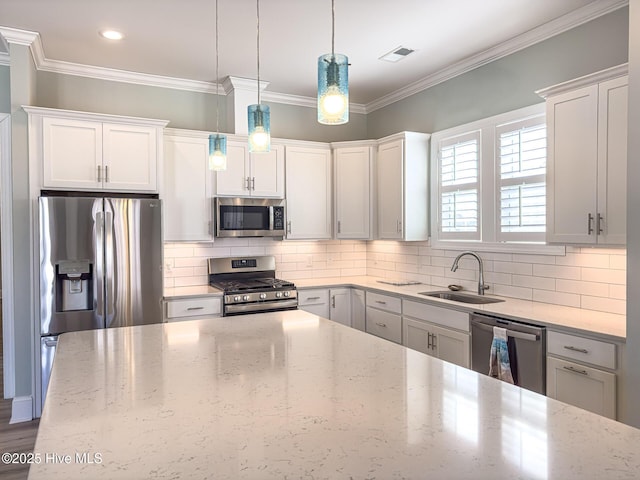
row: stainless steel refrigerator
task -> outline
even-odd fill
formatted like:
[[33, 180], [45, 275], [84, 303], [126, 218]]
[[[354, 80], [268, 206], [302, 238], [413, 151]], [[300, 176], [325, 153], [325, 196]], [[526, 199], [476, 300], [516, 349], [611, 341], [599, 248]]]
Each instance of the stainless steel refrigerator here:
[[44, 403], [58, 335], [65, 332], [157, 323], [163, 320], [162, 303], [163, 290], [162, 257], [161, 200], [152, 198], [64, 196], [43, 196], [39, 198], [40, 250], [41, 384], [41, 407]]

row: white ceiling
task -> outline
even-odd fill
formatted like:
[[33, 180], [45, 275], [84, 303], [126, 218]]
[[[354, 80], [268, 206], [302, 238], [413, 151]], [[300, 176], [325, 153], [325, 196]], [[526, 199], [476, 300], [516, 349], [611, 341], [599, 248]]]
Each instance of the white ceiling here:
[[[523, 43], [522, 39], [540, 37], [542, 32], [554, 33], [629, 3], [622, 0], [336, 0], [336, 52], [349, 55], [350, 101], [366, 106], [436, 75], [448, 66], [494, 56], [500, 45]], [[0, 26], [40, 33], [45, 59], [55, 65], [80, 64], [201, 82], [215, 82], [215, 0], [0, 0]], [[261, 0], [260, 5], [261, 79], [270, 82], [266, 91], [306, 97], [315, 96], [317, 56], [331, 51], [331, 0]], [[256, 78], [256, 0], [218, 0], [219, 20], [219, 78], [233, 77]], [[416, 49], [415, 53], [398, 63], [383, 62], [377, 58], [398, 46]], [[98, 37], [98, 31], [107, 28], [119, 29], [127, 36], [121, 42], [112, 42]]]

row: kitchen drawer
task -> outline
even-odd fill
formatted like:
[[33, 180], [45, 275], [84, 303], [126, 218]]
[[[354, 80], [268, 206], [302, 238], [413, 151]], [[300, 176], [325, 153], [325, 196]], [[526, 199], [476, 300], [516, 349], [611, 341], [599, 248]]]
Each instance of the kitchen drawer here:
[[548, 331], [547, 344], [547, 353], [611, 369], [616, 369], [616, 345], [614, 344], [587, 338], [552, 331]]
[[366, 305], [372, 307], [384, 310], [391, 312], [401, 314], [401, 299], [394, 297], [370, 292], [366, 292]]
[[168, 300], [166, 306], [168, 319], [174, 318], [189, 317], [212, 315], [220, 315], [221, 311], [221, 298], [211, 297], [201, 298]]
[[426, 321], [446, 327], [468, 332], [470, 331], [469, 322], [469, 314], [467, 313], [417, 302], [404, 300], [403, 303], [403, 315], [411, 317], [420, 320]]
[[329, 289], [311, 289], [309, 290], [298, 290], [298, 305], [300, 306], [329, 303]]
[[401, 327], [401, 315], [391, 313], [367, 306], [366, 309], [366, 332], [386, 339], [394, 342], [400, 344], [402, 340]]

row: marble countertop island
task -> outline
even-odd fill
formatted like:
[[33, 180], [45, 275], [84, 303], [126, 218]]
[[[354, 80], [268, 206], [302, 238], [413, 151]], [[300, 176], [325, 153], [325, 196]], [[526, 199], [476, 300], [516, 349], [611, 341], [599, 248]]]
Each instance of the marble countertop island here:
[[29, 479], [237, 479], [358, 478], [543, 479], [633, 479], [640, 473], [640, 430], [619, 423], [425, 355], [421, 353], [301, 311], [282, 312], [61, 334], [34, 452], [42, 461], [31, 466]]

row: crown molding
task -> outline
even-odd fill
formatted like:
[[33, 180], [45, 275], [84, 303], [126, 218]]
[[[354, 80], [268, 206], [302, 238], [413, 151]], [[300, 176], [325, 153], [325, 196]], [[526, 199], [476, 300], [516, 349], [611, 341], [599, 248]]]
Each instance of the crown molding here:
[[4, 52], [0, 52], [0, 65], [5, 66], [9, 66], [10, 64], [10, 57], [8, 53]]
[[30, 46], [39, 38], [39, 34], [35, 32], [7, 27], [0, 26], [0, 33], [4, 38], [7, 43], [12, 44], [16, 44]]
[[515, 37], [503, 43], [472, 56], [466, 58], [439, 71], [390, 94], [384, 96], [365, 105], [367, 114], [427, 89], [445, 81], [545, 40], [602, 16], [624, 7], [628, 5], [628, 0], [598, 0], [556, 19]]
[[[386, 95], [367, 104], [350, 104], [350, 112], [364, 114], [370, 113], [450, 79], [535, 44], [628, 5], [629, 0], [598, 0], [570, 13], [531, 30], [478, 54], [466, 58], [439, 71], [390, 94]], [[40, 36], [37, 32], [33, 32], [0, 26], [0, 33], [9, 44], [13, 43], [30, 46], [35, 65], [37, 70], [104, 80], [212, 94], [217, 94], [221, 86], [227, 96], [235, 88], [234, 81], [242, 88], [251, 83], [255, 92], [255, 80], [229, 77], [219, 86], [214, 83], [155, 75], [47, 59], [44, 54]], [[264, 91], [263, 96], [265, 101], [312, 108], [316, 108], [317, 98]], [[8, 65], [10, 56], [0, 52], [0, 65]], [[265, 89], [269, 82], [261, 82], [261, 87]]]
[[627, 75], [628, 73], [628, 63], [616, 66], [558, 84], [538, 90], [534, 93], [545, 99], [550, 96], [553, 96], [562, 93], [598, 83], [615, 78]]

